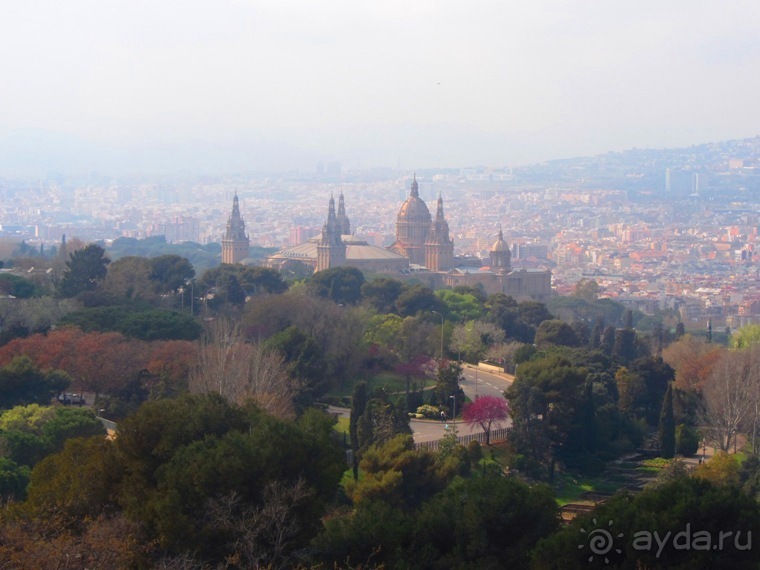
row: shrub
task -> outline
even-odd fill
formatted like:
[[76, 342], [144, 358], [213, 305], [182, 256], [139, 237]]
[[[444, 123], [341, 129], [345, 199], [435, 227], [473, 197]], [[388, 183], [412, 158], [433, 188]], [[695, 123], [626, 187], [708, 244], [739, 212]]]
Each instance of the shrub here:
[[416, 414], [420, 415], [425, 418], [430, 419], [436, 419], [440, 417], [440, 410], [436, 407], [427, 404], [417, 407]]
[[700, 435], [695, 429], [685, 424], [679, 424], [676, 428], [676, 453], [686, 457], [692, 456], [698, 451], [700, 442]]

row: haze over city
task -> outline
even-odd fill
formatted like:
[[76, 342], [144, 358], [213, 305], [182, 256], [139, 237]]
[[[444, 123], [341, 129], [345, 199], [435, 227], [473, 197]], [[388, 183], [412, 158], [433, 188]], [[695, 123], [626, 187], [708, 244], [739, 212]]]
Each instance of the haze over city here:
[[344, 169], [390, 167], [403, 169], [481, 165], [506, 166], [634, 148], [663, 148], [754, 136], [760, 132], [760, 115], [753, 112], [759, 85], [760, 48], [755, 38], [760, 12], [755, 2], [615, 2], [543, 1], [527, 3], [435, 1], [366, 3], [332, 1], [317, 3], [294, 0], [267, 3], [230, 0], [215, 2], [102, 2], [78, 0], [62, 3], [45, 0], [4, 5], [0, 19], [0, 72], [5, 80], [0, 111], [0, 165], [6, 175], [40, 175], [49, 172], [173, 173], [178, 172], [225, 174], [238, 171], [312, 170], [318, 161], [340, 161]]

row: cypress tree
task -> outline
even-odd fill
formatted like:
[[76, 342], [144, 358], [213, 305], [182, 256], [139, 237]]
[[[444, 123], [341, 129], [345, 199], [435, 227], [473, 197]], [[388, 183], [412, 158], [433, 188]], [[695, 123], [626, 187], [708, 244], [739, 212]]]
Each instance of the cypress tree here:
[[611, 326], [607, 326], [604, 330], [601, 338], [600, 345], [601, 350], [607, 355], [610, 356], [612, 355], [615, 341], [615, 328]]
[[590, 338], [590, 347], [595, 350], [601, 346], [601, 342], [602, 334], [604, 330], [605, 326], [603, 318], [597, 319]]
[[660, 416], [659, 427], [659, 437], [660, 453], [661, 457], [668, 459], [673, 458], [675, 454], [676, 441], [675, 432], [675, 424], [673, 406], [672, 382], [670, 382], [664, 397]]
[[353, 454], [353, 471], [354, 479], [358, 481], [358, 453], [359, 447], [358, 428], [360, 419], [364, 415], [368, 401], [367, 392], [367, 387], [365, 382], [359, 382], [355, 384], [352, 396], [352, 402], [349, 423], [349, 432], [351, 447]]

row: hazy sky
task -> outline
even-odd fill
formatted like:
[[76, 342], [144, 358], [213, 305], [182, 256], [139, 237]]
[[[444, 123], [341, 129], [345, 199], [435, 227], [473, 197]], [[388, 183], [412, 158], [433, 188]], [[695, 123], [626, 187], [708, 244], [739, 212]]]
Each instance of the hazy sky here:
[[277, 145], [326, 160], [339, 159], [347, 166], [497, 166], [631, 148], [680, 146], [760, 134], [760, 2], [754, 1], [646, 0], [486, 0], [482, 1], [242, 0], [6, 0], [0, 7], [0, 128], [39, 128], [111, 143], [175, 145], [193, 143]]

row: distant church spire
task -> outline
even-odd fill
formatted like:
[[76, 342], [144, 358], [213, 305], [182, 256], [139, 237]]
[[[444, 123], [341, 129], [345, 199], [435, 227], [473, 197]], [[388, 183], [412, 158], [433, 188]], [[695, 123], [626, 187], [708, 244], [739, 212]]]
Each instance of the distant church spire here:
[[350, 225], [350, 221], [346, 214], [345, 207], [344, 196], [342, 190], [339, 196], [339, 203], [338, 207], [337, 220], [340, 230], [341, 235], [351, 235]]
[[432, 271], [447, 271], [453, 267], [453, 241], [449, 235], [449, 226], [444, 217], [443, 202], [440, 192], [437, 202], [437, 209], [435, 221], [432, 222], [425, 244], [425, 266]]
[[443, 202], [441, 195], [439, 191], [438, 201], [437, 199], [437, 204], [436, 223], [442, 222], [444, 221]]
[[414, 173], [413, 177], [413, 181], [411, 187], [411, 196], [413, 197], [417, 197], [418, 199], [419, 195], [418, 184], [416, 180], [416, 173]]
[[226, 228], [225, 235], [222, 241], [222, 263], [226, 263], [231, 264], [238, 263], [249, 256], [249, 247], [250, 243], [249, 238], [245, 231], [245, 224], [240, 213], [238, 193], [234, 192], [233, 205], [231, 214], [228, 219]]
[[345, 265], [346, 255], [346, 246], [341, 237], [341, 228], [335, 210], [335, 203], [332, 193], [329, 202], [327, 219], [322, 229], [321, 239], [317, 247], [317, 262], [316, 271], [322, 271], [329, 268]]

